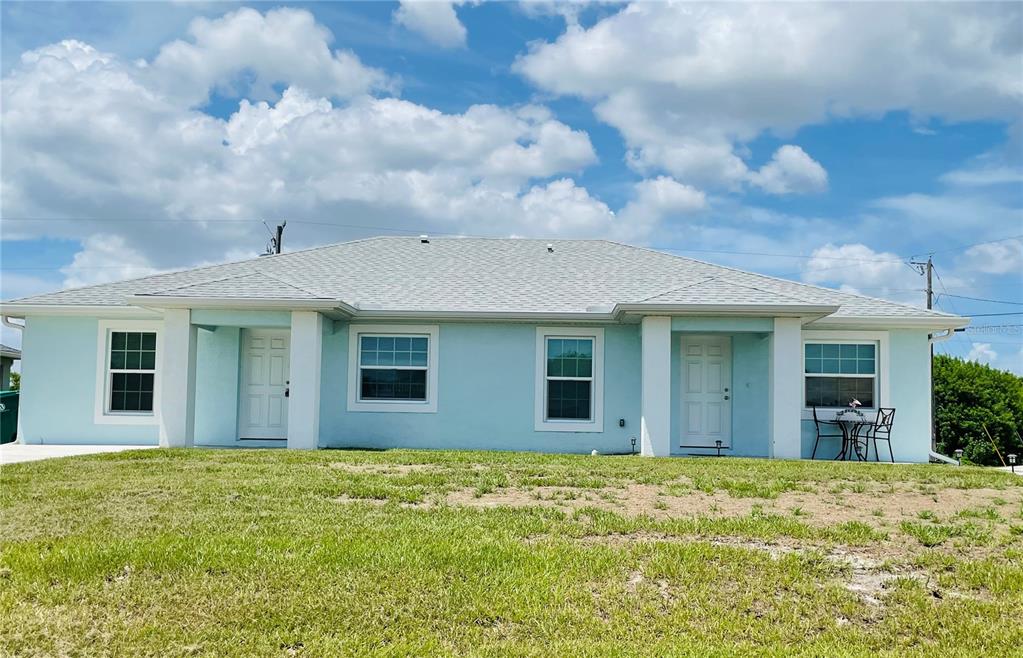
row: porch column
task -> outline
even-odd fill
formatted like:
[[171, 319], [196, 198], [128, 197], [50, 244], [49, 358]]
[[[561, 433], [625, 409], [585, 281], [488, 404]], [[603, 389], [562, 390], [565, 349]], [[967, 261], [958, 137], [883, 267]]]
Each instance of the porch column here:
[[770, 439], [771, 456], [777, 458], [800, 459], [801, 455], [802, 371], [801, 324], [800, 318], [774, 318], [774, 330], [771, 338], [770, 371]]
[[670, 456], [670, 423], [671, 405], [670, 401], [671, 379], [670, 369], [671, 355], [671, 317], [644, 316], [641, 325], [641, 454], [645, 456]]
[[197, 327], [191, 324], [190, 309], [166, 309], [164, 313], [164, 327], [162, 345], [163, 354], [160, 358], [160, 378], [159, 443], [161, 447], [191, 447], [194, 441], [195, 381], [197, 341]]
[[323, 317], [316, 311], [293, 311], [291, 315], [290, 396], [288, 403], [288, 429], [287, 448], [292, 449], [314, 449], [318, 448], [320, 411], [320, 388]]

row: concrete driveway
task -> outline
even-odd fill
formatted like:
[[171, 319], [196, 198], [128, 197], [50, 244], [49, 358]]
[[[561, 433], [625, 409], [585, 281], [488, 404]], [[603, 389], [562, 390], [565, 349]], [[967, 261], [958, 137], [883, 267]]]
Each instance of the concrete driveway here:
[[158, 446], [123, 445], [25, 445], [14, 443], [0, 445], [0, 465], [82, 455], [119, 452], [129, 450], [150, 449]]

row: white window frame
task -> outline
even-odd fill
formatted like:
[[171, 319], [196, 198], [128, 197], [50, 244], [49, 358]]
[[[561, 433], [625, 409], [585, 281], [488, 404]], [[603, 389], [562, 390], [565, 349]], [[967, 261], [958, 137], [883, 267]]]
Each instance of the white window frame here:
[[[161, 375], [164, 352], [163, 345], [163, 323], [143, 320], [100, 320], [98, 324], [94, 421], [97, 424], [146, 426], [159, 425], [160, 421], [161, 387]], [[154, 375], [153, 408], [152, 412], [120, 411], [110, 411], [109, 400], [112, 373], [109, 366], [111, 338], [113, 332], [147, 332], [156, 334], [156, 361]]]
[[[438, 408], [439, 330], [438, 325], [411, 325], [351, 324], [349, 329], [347, 410], [354, 412], [436, 413]], [[360, 367], [361, 337], [370, 335], [424, 337], [428, 338], [427, 372], [426, 385], [426, 400], [360, 400]]]
[[[603, 432], [604, 422], [604, 329], [584, 327], [537, 327], [536, 333], [535, 397], [534, 410], [535, 432]], [[546, 414], [547, 398], [547, 340], [553, 338], [581, 338], [593, 339], [592, 383], [593, 387], [591, 399], [592, 409], [592, 417], [589, 421], [548, 419]]]
[[[890, 359], [889, 332], [855, 331], [803, 331], [802, 336], [800, 357], [801, 389], [801, 396], [803, 403], [803, 419], [813, 420], [813, 409], [806, 405], [805, 345], [809, 343], [814, 344], [830, 343], [835, 344], [872, 344], [876, 346], [874, 378], [875, 382], [874, 401], [876, 406], [868, 408], [872, 411], [880, 407], [890, 407], [889, 365]], [[837, 412], [849, 407], [818, 407], [818, 412]], [[862, 375], [845, 375], [829, 373], [823, 376], [848, 377], [858, 377]]]

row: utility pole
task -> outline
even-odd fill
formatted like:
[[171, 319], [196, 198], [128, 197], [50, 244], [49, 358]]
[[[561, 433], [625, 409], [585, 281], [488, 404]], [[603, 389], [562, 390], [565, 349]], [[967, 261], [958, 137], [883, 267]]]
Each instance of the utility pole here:
[[[276, 237], [274, 243], [276, 254], [280, 254], [282, 247], [283, 233], [286, 226], [286, 220], [281, 224], [277, 225], [276, 230]], [[930, 289], [930, 275], [928, 270], [928, 289]], [[930, 308], [930, 304], [928, 304], [928, 308]]]
[[[926, 275], [926, 308], [931, 311], [933, 307], [933, 256], [929, 254], [926, 262], [910, 261], [910, 265], [915, 267], [921, 275]], [[933, 342], [931, 342], [932, 334], [928, 334], [930, 353], [930, 366], [929, 370], [931, 410], [930, 415], [931, 449], [936, 451], [936, 436], [934, 424], [934, 402], [933, 361], [934, 353]]]
[[276, 232], [271, 232], [265, 221], [263, 223], [270, 235], [270, 239], [264, 255], [273, 255], [280, 254], [282, 250], [283, 237], [283, 233], [287, 223], [285, 221], [276, 226]]

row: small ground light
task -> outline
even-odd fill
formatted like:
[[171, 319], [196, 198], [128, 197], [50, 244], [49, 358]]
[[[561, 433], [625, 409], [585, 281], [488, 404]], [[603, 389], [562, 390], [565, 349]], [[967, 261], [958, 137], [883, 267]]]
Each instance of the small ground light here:
[[1007, 455], [1010, 466], [1011, 472], [1014, 473], [1015, 471], [1015, 467], [1017, 460], [1017, 454], [1009, 454]]
[[636, 447], [637, 439], [634, 435], [630, 437], [630, 441], [632, 448], [632, 452], [634, 455], [636, 451]]
[[722, 442], [721, 440], [717, 440], [715, 441], [717, 452], [717, 456], [721, 456]]
[[963, 454], [963, 450], [961, 449], [956, 449], [954, 452], [955, 457], [957, 461], [961, 466], [961, 461]]

